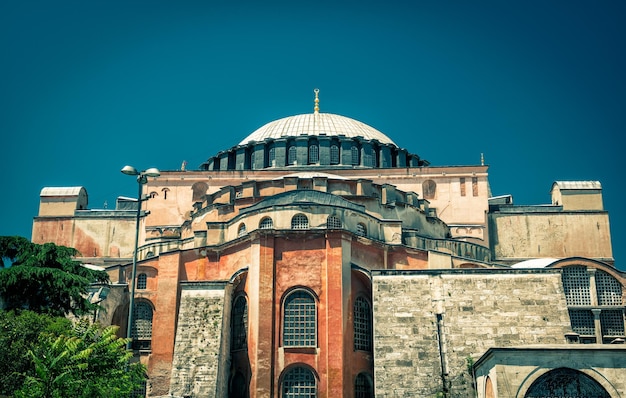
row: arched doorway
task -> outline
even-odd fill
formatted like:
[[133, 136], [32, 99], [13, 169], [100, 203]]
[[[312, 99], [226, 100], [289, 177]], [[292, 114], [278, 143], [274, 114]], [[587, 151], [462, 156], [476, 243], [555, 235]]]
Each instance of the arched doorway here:
[[531, 386], [523, 398], [558, 397], [585, 398], [611, 398], [607, 391], [596, 381], [589, 376], [579, 371], [568, 368], [559, 368], [548, 372], [537, 379]]

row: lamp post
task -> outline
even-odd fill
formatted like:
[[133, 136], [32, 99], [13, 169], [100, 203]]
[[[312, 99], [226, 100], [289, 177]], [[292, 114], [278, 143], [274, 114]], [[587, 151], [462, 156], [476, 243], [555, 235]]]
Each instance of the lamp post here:
[[147, 177], [157, 177], [161, 174], [157, 168], [150, 168], [142, 172], [137, 171], [134, 167], [128, 165], [122, 168], [121, 172], [126, 175], [137, 176], [138, 188], [135, 234], [134, 250], [133, 254], [131, 284], [130, 300], [128, 316], [127, 332], [127, 336], [130, 340], [127, 344], [127, 349], [132, 349], [132, 329], [135, 291], [135, 285], [137, 266], [139, 235], [141, 211], [143, 198], [142, 197], [142, 187], [147, 181]]

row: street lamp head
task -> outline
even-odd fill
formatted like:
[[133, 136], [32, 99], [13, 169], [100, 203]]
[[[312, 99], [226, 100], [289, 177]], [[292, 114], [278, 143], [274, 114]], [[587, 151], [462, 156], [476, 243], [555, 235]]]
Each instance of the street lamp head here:
[[149, 177], [156, 177], [160, 176], [160, 171], [156, 168], [150, 168], [146, 170], [141, 174], [148, 176]]
[[122, 174], [131, 175], [135, 176], [140, 174], [139, 173], [134, 167], [127, 165], [121, 169]]

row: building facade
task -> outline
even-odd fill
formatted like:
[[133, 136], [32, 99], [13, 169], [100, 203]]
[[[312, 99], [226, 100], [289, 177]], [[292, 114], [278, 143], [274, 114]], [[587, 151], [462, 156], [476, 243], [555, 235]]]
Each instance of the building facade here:
[[[217, 153], [195, 170], [166, 170], [142, 183], [142, 200], [119, 197], [115, 210], [89, 210], [85, 187], [43, 188], [39, 215], [34, 219], [32, 241], [39, 243], [50, 241], [79, 249], [83, 261], [107, 269], [114, 293], [104, 301], [97, 317], [101, 323], [118, 325], [125, 336], [132, 284], [135, 288], [131, 333], [136, 354], [148, 367], [147, 396], [184, 397], [533, 397], [559, 393], [550, 379], [566, 380], [560, 388], [569, 394], [574, 386], [585, 385], [577, 397], [593, 390], [610, 397], [626, 396], [624, 346], [624, 274], [614, 267], [608, 213], [603, 209], [601, 184], [596, 181], [555, 181], [549, 205], [516, 206], [511, 195], [492, 197], [486, 164], [438, 167], [396, 145], [387, 135], [363, 123], [343, 116], [320, 112], [317, 91], [313, 113], [287, 117], [266, 124], [231, 148]], [[136, 279], [131, 280], [136, 214], [140, 214]], [[590, 372], [585, 358], [597, 351], [612, 357]], [[534, 348], [543, 355], [523, 355]]]

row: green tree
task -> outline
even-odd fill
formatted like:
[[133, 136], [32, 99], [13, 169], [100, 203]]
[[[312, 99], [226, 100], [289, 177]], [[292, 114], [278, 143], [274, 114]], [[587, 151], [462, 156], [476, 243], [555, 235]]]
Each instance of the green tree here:
[[12, 395], [15, 390], [21, 388], [27, 375], [32, 373], [31, 359], [27, 354], [29, 350], [33, 350], [39, 339], [39, 335], [43, 333], [59, 335], [63, 333], [69, 333], [72, 329], [72, 324], [69, 319], [62, 317], [54, 317], [29, 311], [0, 311], [0, 395]]
[[125, 346], [128, 340], [116, 337], [117, 325], [103, 328], [97, 324], [78, 323], [71, 332], [57, 336], [53, 334], [42, 334], [39, 343], [28, 352], [31, 359], [34, 372], [27, 376], [23, 387], [15, 392], [15, 398], [57, 398], [126, 397], [141, 386], [145, 378], [145, 367], [137, 362], [131, 363], [132, 352], [126, 350]]
[[90, 303], [86, 294], [90, 283], [108, 282], [108, 275], [103, 271], [94, 270], [82, 266], [80, 262], [74, 259], [79, 253], [73, 248], [47, 243], [41, 245], [32, 243], [25, 238], [16, 236], [11, 237], [3, 236], [0, 240], [0, 257], [2, 268], [0, 272], [0, 298], [4, 301], [4, 309], [25, 309], [57, 316], [62, 316], [72, 313], [76, 315], [81, 315], [94, 310], [94, 304]]

